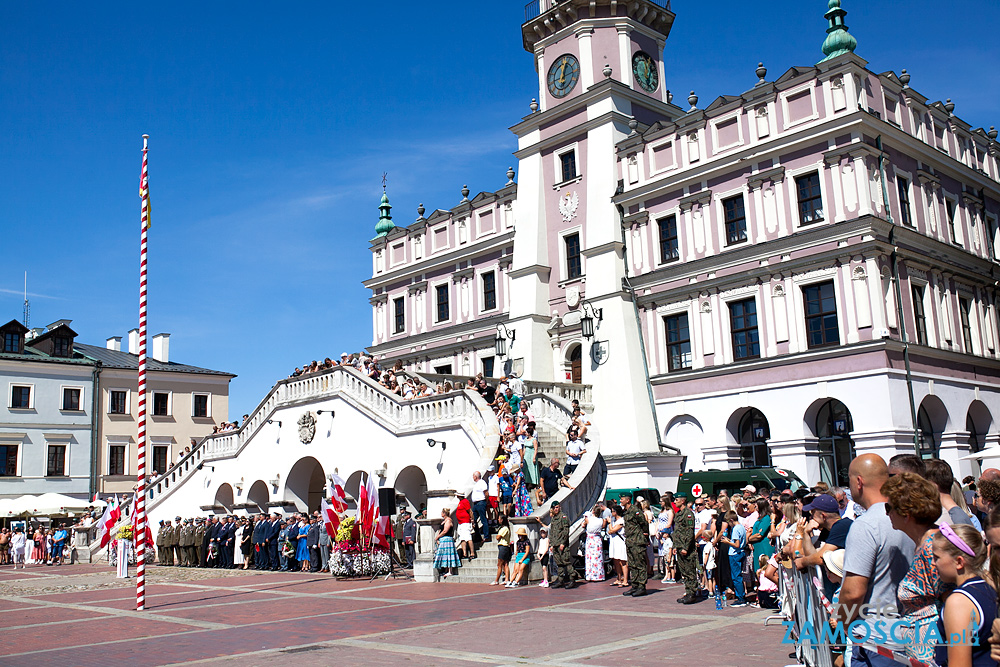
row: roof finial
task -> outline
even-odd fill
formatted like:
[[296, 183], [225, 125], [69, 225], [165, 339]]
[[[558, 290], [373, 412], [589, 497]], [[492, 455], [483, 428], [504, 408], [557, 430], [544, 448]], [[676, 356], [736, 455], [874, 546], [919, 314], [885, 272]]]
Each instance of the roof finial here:
[[386, 191], [387, 179], [387, 172], [383, 172], [382, 181], [383, 191], [384, 195]]
[[385, 191], [387, 178], [387, 174], [383, 172], [383, 195], [379, 206], [380, 212], [379, 220], [375, 227], [376, 235], [378, 237], [386, 236], [395, 227], [390, 214], [391, 208], [387, 195]]
[[826, 57], [821, 62], [831, 59], [849, 52], [854, 52], [857, 46], [857, 40], [848, 32], [848, 28], [844, 23], [844, 18], [846, 11], [842, 9], [840, 0], [829, 0], [828, 9], [824, 16], [830, 24], [827, 30], [827, 36], [822, 46], [822, 50]]

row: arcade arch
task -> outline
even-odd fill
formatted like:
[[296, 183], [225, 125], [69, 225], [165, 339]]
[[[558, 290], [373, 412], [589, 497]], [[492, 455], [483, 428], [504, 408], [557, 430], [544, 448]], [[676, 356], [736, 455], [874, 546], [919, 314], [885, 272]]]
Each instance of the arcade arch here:
[[288, 474], [285, 492], [285, 499], [294, 503], [300, 511], [310, 511], [319, 510], [321, 500], [324, 496], [326, 485], [326, 478], [321, 464], [314, 457], [304, 457], [294, 464]]
[[[216, 491], [214, 503], [215, 507], [214, 511], [218, 514], [227, 514], [231, 512], [234, 504], [234, 496], [233, 487], [227, 483], [223, 483]], [[225, 508], [220, 510], [219, 507]]]
[[947, 409], [941, 400], [936, 396], [928, 395], [921, 402], [917, 415], [917, 439], [920, 447], [921, 457], [926, 458], [940, 458], [941, 436], [945, 429], [948, 421], [948, 414]]
[[268, 485], [262, 480], [258, 480], [253, 483], [248, 492], [247, 497], [247, 502], [252, 506], [247, 509], [252, 513], [256, 513], [258, 509], [260, 513], [266, 513], [268, 509], [269, 494]]
[[846, 405], [837, 399], [830, 398], [817, 401], [807, 410], [807, 414], [815, 410], [815, 419], [811, 429], [818, 440], [818, 449], [821, 480], [832, 486], [846, 487], [849, 483], [848, 469], [851, 461], [856, 456], [855, 445], [852, 435], [854, 429], [852, 415]]
[[427, 493], [427, 486], [426, 477], [422, 469], [417, 466], [408, 466], [398, 474], [394, 483], [397, 499], [401, 496], [405, 498], [407, 508], [415, 512], [423, 505], [426, 509]]

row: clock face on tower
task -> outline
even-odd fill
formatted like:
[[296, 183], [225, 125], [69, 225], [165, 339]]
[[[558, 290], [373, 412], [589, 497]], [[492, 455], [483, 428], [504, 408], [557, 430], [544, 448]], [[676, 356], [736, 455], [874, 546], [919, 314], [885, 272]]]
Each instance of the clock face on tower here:
[[658, 74], [656, 64], [650, 55], [644, 52], [640, 51], [633, 56], [632, 63], [633, 70], [636, 80], [643, 90], [652, 93], [658, 88]]
[[580, 76], [580, 66], [577, 58], [570, 54], [566, 54], [557, 58], [549, 70], [547, 78], [548, 90], [553, 97], [560, 98], [565, 97], [575, 86]]

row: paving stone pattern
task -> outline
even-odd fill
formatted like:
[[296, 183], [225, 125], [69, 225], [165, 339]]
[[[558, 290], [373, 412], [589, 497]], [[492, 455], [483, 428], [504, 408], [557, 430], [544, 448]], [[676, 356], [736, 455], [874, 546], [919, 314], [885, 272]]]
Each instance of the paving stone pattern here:
[[304, 667], [336, 665], [603, 665], [703, 665], [715, 667], [778, 667], [792, 663], [781, 625], [763, 626], [767, 613], [752, 609], [715, 610], [712, 602], [683, 607], [673, 601], [684, 592], [679, 585], [650, 584], [651, 595], [633, 600], [605, 583], [590, 583], [571, 591], [541, 589], [536, 586], [508, 589], [479, 584], [420, 584], [405, 580], [337, 580], [325, 575], [149, 567], [145, 612], [134, 612], [134, 579], [119, 580], [107, 565], [75, 565], [0, 571], [0, 665], [59, 664], [80, 666], [126, 664], [130, 667], [199, 663]]

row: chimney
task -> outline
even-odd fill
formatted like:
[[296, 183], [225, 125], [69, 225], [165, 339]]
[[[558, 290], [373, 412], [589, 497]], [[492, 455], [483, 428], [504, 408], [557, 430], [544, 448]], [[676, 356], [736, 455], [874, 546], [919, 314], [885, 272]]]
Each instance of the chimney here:
[[114, 336], [108, 338], [106, 342], [106, 346], [108, 350], [121, 351], [121, 345], [122, 337], [118, 336]]
[[152, 353], [152, 357], [157, 361], [164, 363], [169, 363], [169, 345], [170, 333], [161, 333], [153, 336]]
[[128, 333], [128, 352], [135, 355], [139, 354], [139, 329], [131, 329]]

